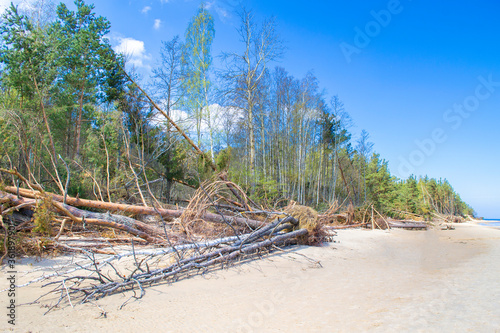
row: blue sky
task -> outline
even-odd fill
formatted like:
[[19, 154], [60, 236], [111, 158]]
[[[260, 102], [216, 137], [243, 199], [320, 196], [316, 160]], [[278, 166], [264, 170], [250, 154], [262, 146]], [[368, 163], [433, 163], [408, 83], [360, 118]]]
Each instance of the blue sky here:
[[[479, 216], [500, 219], [500, 151], [498, 138], [500, 122], [500, 23], [500, 4], [493, 1], [476, 0], [468, 2], [411, 0], [389, 1], [322, 1], [214, 0], [206, 2], [215, 19], [216, 32], [213, 47], [214, 58], [222, 51], [231, 51], [238, 47], [238, 38], [235, 29], [239, 23], [233, 11], [242, 4], [255, 12], [259, 19], [275, 15], [281, 35], [286, 42], [287, 52], [279, 65], [299, 79], [312, 69], [328, 96], [338, 95], [353, 119], [354, 126], [351, 131], [355, 137], [364, 129], [369, 132], [375, 151], [388, 161], [391, 173], [404, 179], [411, 173], [438, 178], [447, 178], [461, 197], [475, 209]], [[176, 35], [183, 36], [190, 19], [195, 13], [200, 1], [188, 0], [95, 0], [96, 13], [108, 18], [112, 26], [110, 38], [114, 46], [131, 54], [130, 61], [145, 75], [159, 58], [161, 41], [167, 41]], [[0, 0], [0, 6], [8, 1]]]

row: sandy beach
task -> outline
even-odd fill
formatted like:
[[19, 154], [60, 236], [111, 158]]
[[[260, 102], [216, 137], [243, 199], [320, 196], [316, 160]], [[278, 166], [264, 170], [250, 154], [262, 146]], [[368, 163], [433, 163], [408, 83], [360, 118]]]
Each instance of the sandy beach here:
[[[47, 309], [45, 304], [24, 305], [16, 307], [16, 326], [9, 325], [5, 313], [0, 323], [0, 330], [26, 332], [283, 332], [500, 332], [500, 230], [472, 223], [454, 224], [455, 230], [404, 231], [340, 230], [335, 238], [335, 242], [323, 247], [295, 247], [284, 253], [277, 252], [263, 259], [168, 284], [158, 285], [148, 288], [144, 297], [118, 309], [131, 294], [117, 294], [90, 304], [63, 307], [42, 315]], [[53, 264], [61, 259], [46, 259], [40, 262], [25, 259], [17, 266], [18, 284], [40, 276], [41, 270], [24, 276], [22, 272]], [[17, 289], [17, 304], [28, 303], [41, 294], [40, 285], [36, 284]], [[3, 311], [7, 313], [8, 296], [5, 292], [0, 294]], [[7, 287], [7, 273], [3, 269], [0, 289]]]

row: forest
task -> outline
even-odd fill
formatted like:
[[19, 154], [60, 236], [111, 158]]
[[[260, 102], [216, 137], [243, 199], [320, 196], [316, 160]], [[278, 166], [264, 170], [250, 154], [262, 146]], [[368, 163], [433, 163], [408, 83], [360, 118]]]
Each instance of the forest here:
[[[277, 63], [286, 56], [286, 47], [273, 18], [259, 18], [249, 9], [238, 11], [240, 44], [221, 54], [212, 54], [211, 48], [216, 32], [213, 16], [202, 4], [194, 14], [183, 35], [162, 42], [161, 59], [149, 77], [141, 77], [127, 62], [127, 55], [117, 53], [109, 43], [110, 21], [96, 13], [92, 4], [76, 0], [74, 12], [63, 3], [56, 5], [46, 1], [37, 1], [28, 9], [21, 10], [12, 4], [4, 13], [0, 23], [0, 148], [1, 188], [20, 185], [18, 174], [45, 191], [60, 195], [106, 202], [158, 207], [185, 206], [197, 189], [219, 179], [230, 182], [229, 192], [244, 194], [244, 202], [236, 195], [226, 200], [228, 205], [254, 209], [279, 210], [292, 200], [323, 212], [335, 204], [342, 211], [350, 206], [359, 211], [372, 206], [380, 213], [388, 217], [432, 219], [435, 215], [473, 216], [474, 212], [460, 197], [447, 180], [412, 176], [407, 179], [399, 179], [390, 174], [387, 161], [375, 152], [368, 133], [363, 130], [357, 141], [351, 137], [352, 120], [340, 96], [329, 98], [312, 72], [301, 78], [295, 78]], [[213, 61], [216, 56], [222, 65], [216, 68]]]

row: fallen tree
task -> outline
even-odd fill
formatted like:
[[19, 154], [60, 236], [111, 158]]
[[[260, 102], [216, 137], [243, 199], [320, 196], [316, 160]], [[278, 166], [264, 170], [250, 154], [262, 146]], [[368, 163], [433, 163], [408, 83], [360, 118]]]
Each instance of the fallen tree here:
[[[222, 200], [217, 190], [222, 183], [205, 188], [202, 184], [191, 200], [187, 208], [182, 210], [171, 210], [162, 208], [120, 204], [69, 197], [47, 192], [38, 184], [29, 182], [15, 170], [6, 171], [16, 176], [30, 188], [4, 186], [0, 192], [0, 216], [11, 216], [14, 211], [22, 215], [29, 212], [34, 216], [28, 220], [32, 226], [40, 211], [56, 212], [56, 216], [48, 214], [51, 223], [61, 223], [59, 233], [54, 237], [48, 237], [52, 246], [71, 251], [82, 253], [87, 256], [87, 263], [78, 262], [73, 269], [43, 276], [30, 282], [48, 281], [44, 286], [56, 286], [46, 295], [61, 294], [56, 304], [50, 306], [49, 311], [66, 299], [70, 305], [73, 299], [83, 303], [118, 292], [134, 289], [134, 295], [130, 299], [143, 297], [145, 287], [161, 281], [175, 281], [186, 276], [205, 272], [223, 266], [232, 264], [239, 260], [251, 259], [256, 255], [277, 249], [279, 245], [298, 244], [317, 244], [327, 240], [327, 231], [323, 232], [322, 225], [317, 223], [317, 213], [311, 221], [301, 214], [296, 219], [292, 213], [257, 211], [239, 213], [239, 216], [230, 216], [222, 214], [218, 209], [217, 200]], [[159, 249], [135, 250], [133, 236], [131, 239], [132, 251], [120, 254], [111, 246], [111, 250], [104, 250], [102, 244], [106, 241], [102, 234], [79, 237], [81, 233], [60, 237], [66, 222], [72, 222], [82, 225], [94, 225], [123, 231], [149, 242], [169, 247]], [[176, 237], [172, 233], [173, 228], [166, 232], [164, 217], [175, 219], [171, 226], [178, 224], [201, 224], [208, 222], [230, 226], [216, 229], [226, 237], [199, 242], [200, 238], [208, 236], [203, 228], [196, 234], [186, 230], [185, 237]], [[131, 215], [151, 215], [161, 217], [163, 230], [152, 224], [145, 223], [128, 216], [110, 214], [111, 211], [125, 212]], [[246, 218], [244, 213], [267, 216], [264, 222]], [[115, 259], [131, 256], [125, 266], [112, 264]], [[205, 209], [210, 206], [214, 207], [219, 214], [210, 213]], [[107, 212], [84, 211], [82, 207], [103, 210]], [[96, 259], [97, 255], [108, 255], [114, 252], [113, 256]], [[84, 275], [75, 275], [80, 270], [84, 271]], [[140, 297], [136, 296], [136, 289], [140, 290]], [[49, 234], [54, 234], [53, 225]], [[127, 239], [120, 235], [120, 241]]]
[[[59, 294], [59, 299], [49, 307], [48, 312], [66, 302], [73, 307], [73, 302], [86, 303], [112, 294], [129, 290], [134, 290], [134, 294], [122, 304], [122, 308], [132, 299], [138, 299], [144, 296], [146, 287], [163, 281], [173, 282], [191, 275], [202, 273], [222, 267], [233, 264], [238, 260], [250, 259], [261, 252], [268, 252], [276, 249], [281, 245], [293, 244], [309, 233], [307, 229], [300, 229], [289, 232], [299, 223], [292, 217], [286, 217], [275, 221], [260, 229], [249, 233], [204, 242], [185, 244], [159, 249], [135, 250], [133, 246], [131, 251], [97, 258], [95, 254], [89, 251], [82, 250], [88, 258], [74, 263], [72, 268], [60, 269], [51, 274], [46, 274], [42, 276], [17, 287], [23, 287], [38, 282], [47, 282], [41, 287], [53, 287], [51, 290], [35, 301], [36, 302], [47, 296]], [[129, 257], [128, 261], [120, 261], [119, 265], [113, 262]], [[158, 264], [172, 262], [166, 266]], [[138, 297], [136, 290], [141, 290]], [[79, 275], [79, 270], [85, 273]]]
[[[84, 224], [84, 223], [121, 230], [139, 237], [151, 242], [163, 241], [159, 236], [163, 233], [158, 229], [144, 223], [128, 217], [120, 215], [105, 214], [86, 211], [81, 210], [63, 203], [57, 202], [52, 202], [55, 209], [62, 213], [73, 222]], [[3, 216], [12, 212], [22, 210], [35, 211], [37, 203], [39, 199], [28, 199], [16, 196], [0, 191], [0, 199], [5, 203], [13, 204], [13, 206], [3, 212]], [[23, 215], [29, 214], [27, 211]]]
[[[183, 214], [184, 210], [173, 210], [156, 207], [152, 207], [133, 205], [114, 203], [77, 198], [66, 196], [66, 204], [73, 206], [100, 209], [111, 211], [119, 211], [123, 213], [128, 213], [136, 215], [158, 215], [164, 218], [178, 218]], [[240, 226], [253, 228], [253, 229], [261, 227], [264, 223], [263, 222], [238, 216], [227, 216], [226, 219], [235, 224]], [[225, 223], [224, 218], [220, 215], [208, 212], [205, 212], [201, 218], [210, 222]], [[36, 198], [41, 195], [41, 191], [27, 189], [23, 188], [19, 188], [19, 194], [24, 197], [29, 198]], [[54, 201], [64, 203], [64, 196], [46, 192]], [[11, 186], [5, 186], [4, 190], [15, 195], [18, 192], [18, 188]]]

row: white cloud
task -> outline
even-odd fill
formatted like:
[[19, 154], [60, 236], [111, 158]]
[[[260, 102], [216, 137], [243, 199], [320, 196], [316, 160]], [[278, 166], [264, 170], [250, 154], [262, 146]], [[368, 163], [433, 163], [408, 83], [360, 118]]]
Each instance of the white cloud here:
[[[171, 110], [170, 116], [173, 121], [178, 125], [185, 131], [189, 131], [190, 128], [194, 128], [195, 124], [194, 120], [184, 111], [176, 109]], [[162, 113], [156, 112], [150, 120], [152, 125], [161, 127], [166, 128], [167, 126], [168, 120], [164, 117]], [[160, 106], [163, 110], [166, 110], [166, 104], [164, 100], [158, 102]]]
[[225, 9], [221, 7], [216, 7], [216, 11], [222, 21], [230, 16], [229, 12]]
[[21, 0], [0, 0], [0, 15], [4, 13], [5, 10], [9, 7], [10, 7], [11, 1], [15, 6], [19, 6], [20, 9], [25, 10], [29, 8], [30, 6], [30, 4], [25, 1]]
[[156, 30], [158, 30], [160, 28], [161, 24], [161, 20], [160, 19], [156, 19], [154, 20], [154, 24], [153, 28]]
[[161, 3], [167, 3], [170, 1], [168, 0], [161, 0]]
[[[231, 16], [228, 10], [226, 9], [221, 5], [215, 1], [209, 2], [209, 1], [204, 3], [204, 7], [207, 11], [208, 10], [214, 9], [217, 14], [221, 20], [223, 20]], [[223, 4], [226, 2], [222, 2]]]
[[0, 14], [3, 14], [4, 10], [10, 6], [11, 0], [0, 0]]
[[[201, 133], [208, 134], [210, 126], [215, 131], [221, 132], [227, 129], [224, 120], [230, 120], [235, 123], [244, 118], [243, 111], [244, 110], [233, 107], [224, 107], [218, 104], [211, 104], [208, 108], [210, 113], [211, 123], [209, 125], [205, 119], [201, 122]], [[196, 122], [193, 116], [182, 110], [174, 109], [171, 112], [171, 119], [183, 127], [189, 132], [190, 129], [194, 131], [196, 124]], [[153, 123], [158, 125], [166, 123], [166, 119], [159, 111], [152, 119]], [[166, 111], [166, 100], [160, 100], [158, 104]], [[203, 111], [206, 116], [207, 111], [206, 109]]]
[[132, 38], [119, 38], [120, 44], [115, 47], [115, 51], [135, 57], [139, 57], [143, 55], [145, 51], [144, 42], [139, 40], [136, 40]]
[[145, 6], [141, 11], [141, 13], [146, 14], [152, 9], [150, 6]]
[[[201, 133], [202, 149], [208, 149], [210, 146], [210, 128], [212, 128], [215, 146], [223, 147], [227, 145], [224, 138], [227, 131], [232, 131], [236, 128], [237, 124], [244, 119], [244, 113], [243, 109], [232, 107], [226, 107], [216, 104], [211, 104], [208, 109], [210, 113], [211, 123], [207, 124], [206, 117], [201, 123]], [[173, 121], [189, 136], [194, 139], [197, 135], [196, 130], [196, 121], [193, 116], [182, 110], [176, 109], [172, 109], [170, 115]], [[158, 111], [150, 120], [151, 124], [163, 128], [167, 128], [167, 119]], [[166, 100], [164, 99], [157, 102], [163, 110], [167, 110]], [[207, 113], [207, 108], [203, 113]]]
[[136, 67], [150, 67], [143, 62], [151, 60], [151, 56], [147, 54], [145, 49], [144, 42], [136, 39], [130, 38], [117, 37], [116, 39], [120, 43], [114, 47], [115, 51], [124, 55], [128, 63]]

